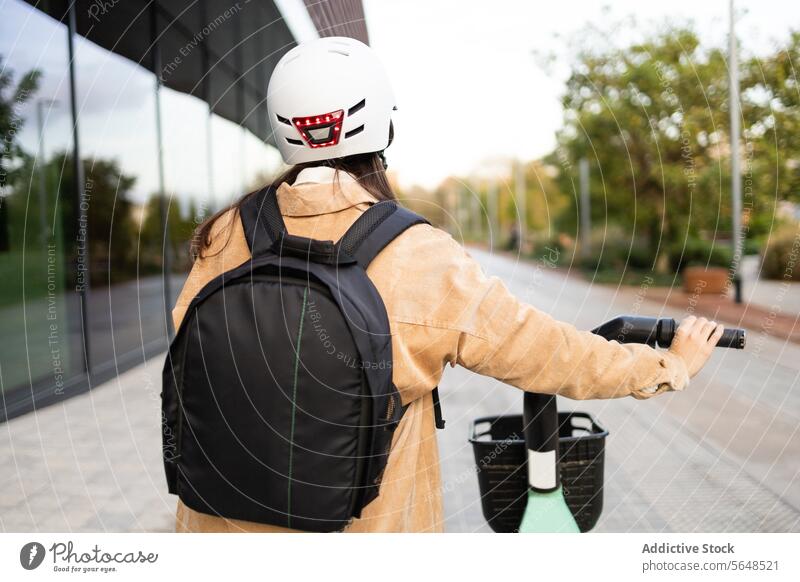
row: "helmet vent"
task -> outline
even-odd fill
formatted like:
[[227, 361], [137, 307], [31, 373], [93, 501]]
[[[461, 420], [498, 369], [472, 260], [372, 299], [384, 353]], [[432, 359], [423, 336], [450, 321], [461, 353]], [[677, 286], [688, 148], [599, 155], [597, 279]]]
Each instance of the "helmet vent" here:
[[364, 131], [364, 126], [362, 123], [362, 125], [356, 128], [345, 133], [345, 139], [352, 137]]
[[328, 52], [342, 55], [348, 57], [350, 56], [349, 53], [344, 50], [340, 49], [329, 49], [329, 51]]
[[284, 124], [291, 125], [291, 124], [290, 120], [281, 116], [276, 114], [276, 117], [279, 122]]
[[287, 136], [286, 141], [289, 143], [293, 145], [298, 145], [302, 146], [303, 144], [304, 143], [300, 140], [289, 138]]
[[360, 102], [351, 107], [348, 111], [348, 115], [350, 116], [362, 109], [365, 105], [365, 99], [362, 99]]

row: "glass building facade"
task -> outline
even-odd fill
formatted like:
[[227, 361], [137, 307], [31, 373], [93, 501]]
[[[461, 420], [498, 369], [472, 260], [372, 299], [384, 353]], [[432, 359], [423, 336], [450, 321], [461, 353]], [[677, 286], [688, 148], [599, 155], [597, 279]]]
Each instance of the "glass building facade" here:
[[0, 421], [83, 391], [165, 350], [171, 333], [170, 308], [192, 263], [187, 248], [194, 228], [208, 215], [263, 183], [280, 168], [280, 157], [271, 145], [265, 106], [266, 81], [279, 57], [294, 45], [294, 38], [272, 3], [180, 2], [30, 2], [6, 0], [0, 20], [0, 129], [4, 138], [0, 166]]

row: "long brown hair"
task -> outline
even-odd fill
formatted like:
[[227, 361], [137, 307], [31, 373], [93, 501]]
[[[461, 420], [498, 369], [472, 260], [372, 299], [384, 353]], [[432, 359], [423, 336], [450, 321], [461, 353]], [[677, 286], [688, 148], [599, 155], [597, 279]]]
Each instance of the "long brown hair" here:
[[[373, 152], [318, 162], [311, 162], [303, 163], [292, 166], [273, 180], [272, 185], [276, 187], [285, 182], [293, 183], [301, 171], [306, 168], [323, 165], [349, 174], [355, 178], [359, 184], [379, 201], [396, 199], [386, 175], [382, 152]], [[230, 210], [234, 210], [232, 217], [237, 218], [240, 207], [244, 201], [259, 191], [255, 191], [247, 194], [229, 206], [222, 209], [207, 219], [198, 226], [192, 238], [190, 246], [190, 253], [193, 260], [210, 256], [205, 253], [211, 245], [211, 235], [214, 224]], [[228, 238], [215, 254], [219, 252], [228, 244], [231, 232], [229, 228]]]

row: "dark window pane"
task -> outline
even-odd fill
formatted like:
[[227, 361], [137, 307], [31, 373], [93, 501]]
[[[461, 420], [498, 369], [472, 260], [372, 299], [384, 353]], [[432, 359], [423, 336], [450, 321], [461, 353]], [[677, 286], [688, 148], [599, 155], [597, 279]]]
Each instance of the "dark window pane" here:
[[133, 361], [142, 361], [145, 355], [165, 346], [166, 338], [165, 315], [162, 280], [162, 236], [159, 210], [150, 203], [159, 190], [156, 123], [155, 76], [144, 68], [105, 50], [82, 38], [76, 38], [76, 67], [80, 133], [89, 221], [88, 251], [90, 259], [91, 287], [88, 300], [90, 351], [93, 370], [98, 372], [113, 366], [126, 367]]
[[22, 2], [13, 0], [4, 4], [0, 27], [0, 127], [4, 143], [0, 157], [0, 309], [0, 386], [6, 394], [19, 390], [29, 394], [32, 386], [60, 394], [68, 380], [82, 372], [79, 313], [74, 286], [74, 200], [67, 33], [66, 27]]
[[207, 138], [208, 112], [207, 104], [195, 97], [164, 88], [161, 93], [164, 145], [165, 185], [167, 194], [165, 203], [168, 219], [168, 244], [165, 250], [169, 255], [172, 273], [186, 274], [191, 266], [189, 243], [194, 229], [202, 220], [213, 212], [213, 204], [209, 196], [209, 182]]

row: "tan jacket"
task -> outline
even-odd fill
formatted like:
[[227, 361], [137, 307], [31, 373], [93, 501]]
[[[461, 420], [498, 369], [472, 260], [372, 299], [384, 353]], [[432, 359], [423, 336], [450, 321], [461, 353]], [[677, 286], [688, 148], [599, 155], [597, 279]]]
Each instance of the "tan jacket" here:
[[[393, 336], [394, 382], [409, 407], [396, 432], [379, 496], [365, 508], [362, 515], [345, 530], [352, 532], [438, 532], [443, 530], [440, 470], [430, 391], [439, 383], [445, 364], [457, 364], [525, 390], [557, 394], [576, 399], [616, 398], [630, 395], [642, 399], [667, 390], [682, 390], [688, 381], [687, 370], [679, 357], [641, 345], [622, 345], [579, 330], [517, 300], [499, 279], [487, 276], [459, 243], [446, 233], [428, 225], [413, 226], [376, 257], [367, 272], [386, 304]], [[288, 231], [301, 236], [336, 241], [375, 199], [353, 180], [343, 180], [336, 184], [308, 183], [278, 188], [278, 198]], [[231, 211], [216, 223], [210, 255], [195, 264], [172, 313], [177, 329], [193, 296], [212, 278], [243, 263], [250, 255], [238, 214]], [[178, 502], [177, 531], [287, 531], [276, 527], [211, 516], [194, 511]]]

